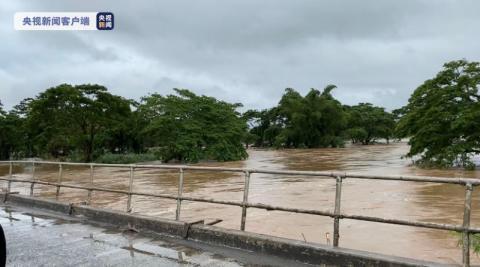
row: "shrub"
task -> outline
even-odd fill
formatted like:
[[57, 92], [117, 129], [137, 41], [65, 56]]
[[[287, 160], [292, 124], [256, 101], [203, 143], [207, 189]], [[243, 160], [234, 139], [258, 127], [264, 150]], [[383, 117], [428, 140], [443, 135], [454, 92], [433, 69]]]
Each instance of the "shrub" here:
[[116, 154], [109, 153], [102, 155], [95, 161], [99, 163], [118, 164], [128, 164], [141, 162], [145, 162], [158, 160], [158, 158], [153, 154], [146, 153], [144, 154], [136, 154], [132, 153], [122, 154]]

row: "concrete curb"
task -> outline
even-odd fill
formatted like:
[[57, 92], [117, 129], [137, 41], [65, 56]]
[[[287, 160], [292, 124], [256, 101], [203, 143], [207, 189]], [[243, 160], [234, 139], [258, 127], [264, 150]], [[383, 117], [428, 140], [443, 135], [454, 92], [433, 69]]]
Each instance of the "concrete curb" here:
[[[436, 263], [361, 251], [342, 248], [334, 248], [329, 246], [246, 232], [199, 224], [189, 226], [187, 239], [212, 245], [235, 248], [249, 251], [268, 254], [295, 260], [300, 262], [318, 265], [339, 266], [449, 266]], [[184, 236], [187, 222], [163, 219], [95, 208], [87, 206], [75, 206], [51, 200], [41, 199], [15, 194], [9, 194], [6, 199], [8, 203], [36, 209], [41, 209], [79, 216], [93, 222], [104, 223], [123, 227], [129, 225], [142, 232], [148, 232], [180, 238]], [[2, 200], [5, 194], [0, 194]]]

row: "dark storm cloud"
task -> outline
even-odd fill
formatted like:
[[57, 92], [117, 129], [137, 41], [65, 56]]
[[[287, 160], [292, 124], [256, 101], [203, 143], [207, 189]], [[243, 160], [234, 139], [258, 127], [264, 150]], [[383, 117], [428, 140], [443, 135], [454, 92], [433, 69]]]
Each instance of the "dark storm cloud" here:
[[[212, 95], [228, 101], [245, 103], [246, 108], [263, 108], [275, 105], [286, 87], [292, 87], [304, 93], [311, 87], [321, 88], [330, 83], [338, 85], [335, 95], [345, 103], [371, 102], [391, 109], [403, 106], [414, 88], [436, 73], [446, 61], [463, 58], [479, 60], [479, 38], [477, 32], [480, 22], [476, 13], [480, 7], [480, 2], [472, 1], [271, 1], [115, 1], [36, 1], [0, 2], [0, 36], [4, 37], [0, 49], [0, 98], [9, 108], [22, 99], [62, 82], [77, 83], [100, 83], [108, 86], [113, 93], [136, 99], [151, 92], [170, 93], [172, 87], [189, 88], [198, 93]], [[12, 17], [16, 11], [113, 11], [116, 16], [116, 29], [112, 32], [18, 32], [13, 30]]]

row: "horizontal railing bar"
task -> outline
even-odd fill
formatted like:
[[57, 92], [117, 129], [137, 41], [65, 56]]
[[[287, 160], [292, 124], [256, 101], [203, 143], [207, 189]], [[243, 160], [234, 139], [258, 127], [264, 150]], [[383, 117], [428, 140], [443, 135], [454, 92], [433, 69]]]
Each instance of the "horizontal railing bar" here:
[[347, 174], [346, 177], [350, 179], [361, 179], [384, 180], [404, 181], [419, 182], [428, 182], [437, 183], [456, 184], [460, 184], [464, 185], [470, 183], [473, 185], [480, 185], [480, 179], [472, 178], [456, 178], [434, 177], [435, 176], [430, 177], [426, 176], [384, 176], [376, 175], [354, 174]]
[[245, 170], [241, 168], [227, 168], [217, 167], [197, 166], [175, 165], [165, 165], [167, 164], [159, 165], [129, 164], [118, 164], [96, 163], [88, 163], [66, 162], [44, 161], [0, 161], [0, 164], [7, 164], [11, 162], [19, 164], [28, 164], [34, 162], [36, 164], [57, 165], [61, 164], [65, 166], [82, 166], [107, 167], [128, 168], [132, 167], [137, 169], [139, 168], [162, 169], [167, 169], [176, 170], [180, 169], [197, 170], [201, 171], [204, 170], [215, 171], [238, 172], [244, 172]]
[[359, 215], [353, 215], [341, 214], [339, 217], [343, 219], [348, 219], [364, 221], [384, 223], [389, 224], [409, 226], [419, 227], [426, 228], [444, 230], [448, 230], [452, 231], [461, 232], [466, 230], [471, 233], [480, 233], [480, 228], [470, 228], [466, 229], [462, 226], [458, 225], [445, 224], [425, 222], [415, 222], [397, 219], [382, 218]]
[[85, 163], [63, 162], [41, 161], [0, 161], [0, 164], [20, 163], [30, 164], [34, 162], [37, 164], [50, 164], [59, 165], [84, 166], [88, 167], [92, 165], [96, 167], [138, 168], [166, 169], [177, 170], [181, 169], [186, 170], [208, 171], [231, 172], [235, 172], [244, 173], [246, 172], [255, 173], [289, 175], [316, 176], [335, 178], [339, 176], [344, 178], [359, 179], [390, 180], [397, 181], [425, 182], [455, 184], [465, 184], [480, 185], [480, 179], [470, 178], [450, 178], [430, 176], [409, 176], [387, 175], [374, 175], [339, 172], [306, 171], [270, 170], [265, 170], [241, 168], [231, 168], [215, 167], [197, 166], [175, 165], [148, 165], [124, 164]]
[[[428, 228], [432, 229], [447, 230], [461, 232], [465, 230], [464, 226], [455, 225], [434, 223], [424, 222], [415, 222], [403, 220], [374, 217], [357, 215], [341, 214], [337, 216], [341, 219], [348, 219], [364, 221], [375, 222], [390, 224], [410, 226]], [[250, 208], [256, 208], [297, 213], [325, 216], [333, 218], [336, 216], [333, 212], [329, 211], [309, 210], [305, 209], [289, 208], [269, 205], [257, 203], [250, 203], [246, 205]], [[480, 233], [480, 228], [468, 228], [467, 230], [471, 233]]]
[[56, 183], [37, 180], [36, 181], [19, 179], [9, 179], [0, 177], [0, 180], [2, 180], [20, 183], [31, 183], [45, 185], [56, 186], [69, 188], [78, 189], [89, 190], [98, 191], [102, 191], [114, 193], [128, 194], [128, 191], [119, 190], [102, 188], [94, 187], [88, 187], [84, 186], [67, 184], [63, 183]]
[[[381, 223], [419, 227], [427, 228], [431, 229], [448, 230], [460, 232], [467, 231], [470, 233], [480, 233], [480, 228], [465, 228], [459, 225], [444, 224], [425, 222], [415, 222], [403, 220], [374, 217], [358, 215], [353, 215], [345, 214], [335, 215], [334, 212], [328, 211], [313, 210], [282, 207], [259, 203], [246, 203], [247, 208], [256, 208], [271, 211], [280, 211], [297, 213], [314, 215], [325, 216], [333, 218], [337, 216], [341, 219], [348, 219]], [[95, 187], [95, 188], [84, 186], [66, 184], [62, 183], [62, 184], [36, 180], [36, 181], [29, 180], [1, 178], [0, 179], [1, 180], [24, 183], [32, 183], [70, 188], [123, 194], [128, 195], [155, 197], [175, 200], [179, 199], [183, 201], [202, 202], [207, 203], [228, 205], [242, 207], [244, 202], [236, 201], [226, 201], [184, 196], [178, 197], [173, 195], [150, 193], [129, 191], [101, 188]]]
[[236, 206], [242, 206], [242, 202], [228, 201], [201, 198], [193, 197], [183, 196], [179, 198], [173, 195], [161, 194], [154, 193], [138, 192], [133, 191], [130, 193], [129, 191], [123, 190], [110, 189], [97, 187], [91, 187], [76, 185], [67, 184], [63, 183], [62, 184], [44, 181], [35, 180], [37, 181], [18, 179], [12, 179], [4, 178], [0, 177], [0, 180], [22, 183], [32, 183], [46, 185], [63, 187], [67, 188], [88, 190], [104, 192], [123, 194], [127, 195], [129, 194], [139, 196], [145, 196], [162, 198], [169, 199], [174, 199], [174, 200], [178, 199], [182, 200], [200, 202], [204, 202], [216, 204], [220, 204]]
[[255, 208], [264, 209], [268, 211], [282, 211], [289, 212], [306, 214], [315, 215], [325, 216], [332, 217], [332, 218], [335, 216], [333, 212], [327, 211], [312, 210], [304, 209], [291, 208], [276, 206], [266, 204], [258, 203], [247, 203], [247, 207], [251, 208]]
[[326, 172], [320, 171], [303, 171], [275, 170], [271, 170], [251, 169], [244, 169], [244, 171], [247, 171], [251, 173], [272, 174], [288, 175], [297, 176], [316, 176], [328, 178], [334, 178], [338, 176], [340, 176], [345, 177], [345, 173]]

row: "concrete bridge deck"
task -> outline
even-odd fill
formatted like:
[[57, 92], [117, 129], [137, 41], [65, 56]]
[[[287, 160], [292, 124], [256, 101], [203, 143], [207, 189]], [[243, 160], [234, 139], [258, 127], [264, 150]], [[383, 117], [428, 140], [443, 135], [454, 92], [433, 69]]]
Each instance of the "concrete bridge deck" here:
[[1, 205], [0, 212], [0, 223], [4, 229], [7, 241], [7, 266], [249, 266], [253, 265], [278, 266], [310, 266], [301, 263], [266, 255], [259, 256], [255, 254], [240, 250], [222, 247], [211, 246], [186, 240], [165, 237], [146, 235], [129, 230], [109, 225], [96, 224], [79, 218], [52, 212], [36, 210], [14, 205]]

